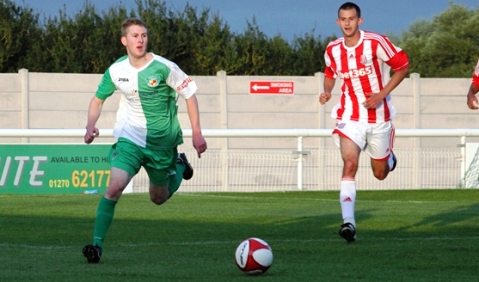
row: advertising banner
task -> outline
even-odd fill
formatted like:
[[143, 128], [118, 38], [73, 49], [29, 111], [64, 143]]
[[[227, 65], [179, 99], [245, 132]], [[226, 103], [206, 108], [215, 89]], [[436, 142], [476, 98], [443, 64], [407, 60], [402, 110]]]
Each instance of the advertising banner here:
[[111, 144], [103, 144], [90, 145], [82, 144], [0, 144], [0, 194], [65, 194], [80, 193], [89, 194], [104, 193], [109, 183], [110, 177], [110, 167], [108, 156]]

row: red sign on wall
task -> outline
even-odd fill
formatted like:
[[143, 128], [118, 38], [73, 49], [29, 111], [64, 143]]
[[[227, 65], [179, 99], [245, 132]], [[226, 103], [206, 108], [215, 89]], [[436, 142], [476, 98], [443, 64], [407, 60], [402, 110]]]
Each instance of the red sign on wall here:
[[289, 81], [250, 81], [250, 86], [249, 88], [250, 94], [287, 94], [291, 95], [294, 94], [294, 82]]

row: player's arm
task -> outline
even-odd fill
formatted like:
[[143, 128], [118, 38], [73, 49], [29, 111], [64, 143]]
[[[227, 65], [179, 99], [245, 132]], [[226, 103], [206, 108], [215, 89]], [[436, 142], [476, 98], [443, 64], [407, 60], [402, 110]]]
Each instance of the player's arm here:
[[382, 90], [378, 93], [365, 93], [366, 97], [366, 101], [362, 104], [368, 109], [373, 109], [377, 107], [385, 98], [388, 94], [392, 92], [402, 81], [406, 77], [409, 72], [409, 68], [407, 67], [400, 70], [394, 72], [389, 81]]
[[409, 69], [410, 68], [406, 67], [405, 68], [395, 71], [394, 72], [389, 81], [385, 86], [379, 93], [382, 97], [381, 101], [383, 99], [397, 87], [409, 73]]
[[193, 95], [186, 100], [187, 110], [191, 125], [192, 131], [192, 136], [193, 146], [196, 150], [198, 154], [198, 158], [207, 148], [207, 144], [202, 134], [200, 123], [199, 111], [198, 102], [196, 97], [197, 96]]
[[476, 95], [479, 91], [479, 84], [477, 84], [473, 82], [474, 83], [471, 83], [467, 96], [467, 104], [469, 108], [473, 110], [477, 110], [479, 108], [478, 101]]
[[330, 100], [331, 96], [331, 91], [333, 90], [335, 83], [336, 75], [335, 71], [332, 67], [332, 58], [331, 49], [327, 48], [327, 49], [324, 54], [325, 63], [324, 76], [323, 88], [324, 92], [320, 94], [319, 99], [320, 104], [324, 105], [324, 104]]
[[99, 136], [99, 130], [96, 126], [96, 122], [97, 122], [101, 114], [101, 112], [104, 101], [94, 96], [91, 100], [89, 106], [88, 115], [87, 119], [86, 132], [84, 137], [84, 141], [86, 144], [90, 144], [95, 138], [95, 137]]
[[176, 65], [172, 65], [170, 69], [166, 83], [178, 93], [182, 97], [186, 100], [187, 110], [191, 125], [192, 131], [192, 136], [193, 146], [196, 150], [198, 154], [198, 158], [207, 149], [207, 145], [205, 140], [202, 134], [200, 123], [199, 110], [198, 102], [195, 94], [198, 89], [193, 79], [187, 75]]
[[99, 134], [99, 130], [96, 126], [96, 123], [99, 119], [104, 101], [114, 93], [116, 87], [110, 75], [110, 69], [107, 69], [102, 78], [95, 95], [90, 101], [87, 120], [86, 131], [84, 138], [84, 142], [89, 145]]
[[335, 79], [333, 78], [327, 77], [325, 76], [324, 81], [324, 83], [323, 87], [324, 91], [319, 97], [319, 102], [323, 105], [330, 100], [331, 96], [331, 92], [334, 87], [335, 81]]
[[[393, 74], [385, 86], [377, 93], [365, 93], [366, 97], [366, 101], [362, 104], [368, 109], [373, 109], [377, 107], [403, 80], [407, 76], [409, 72], [409, 62], [408, 57], [405, 51], [395, 46], [385, 37], [383, 41], [387, 43], [382, 43], [380, 47], [377, 48], [377, 56], [378, 60], [382, 60], [392, 68]], [[388, 55], [392, 53], [395, 54], [391, 57]]]

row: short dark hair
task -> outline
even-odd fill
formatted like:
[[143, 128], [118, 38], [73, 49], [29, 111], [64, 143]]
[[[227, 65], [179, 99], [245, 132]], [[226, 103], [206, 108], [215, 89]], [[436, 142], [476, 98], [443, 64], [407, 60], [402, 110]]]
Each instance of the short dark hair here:
[[347, 2], [343, 4], [342, 4], [338, 10], [338, 17], [339, 15], [340, 10], [346, 10], [355, 9], [357, 13], [358, 18], [361, 18], [361, 11], [360, 7], [356, 4], [352, 2]]
[[121, 27], [121, 34], [122, 36], [126, 36], [127, 30], [130, 26], [136, 25], [144, 27], [146, 29], [147, 29], [146, 24], [141, 20], [137, 18], [129, 18], [125, 20], [124, 20]]

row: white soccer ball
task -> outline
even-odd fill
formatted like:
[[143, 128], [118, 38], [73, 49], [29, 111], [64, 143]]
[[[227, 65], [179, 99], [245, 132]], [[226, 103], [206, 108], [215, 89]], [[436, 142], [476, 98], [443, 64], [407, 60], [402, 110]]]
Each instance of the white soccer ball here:
[[272, 250], [268, 243], [261, 239], [257, 238], [248, 238], [239, 244], [236, 250], [235, 255], [235, 260], [236, 264], [240, 270], [247, 274], [253, 275], [254, 274], [263, 274], [269, 269], [272, 264], [273, 260], [273, 255]]

